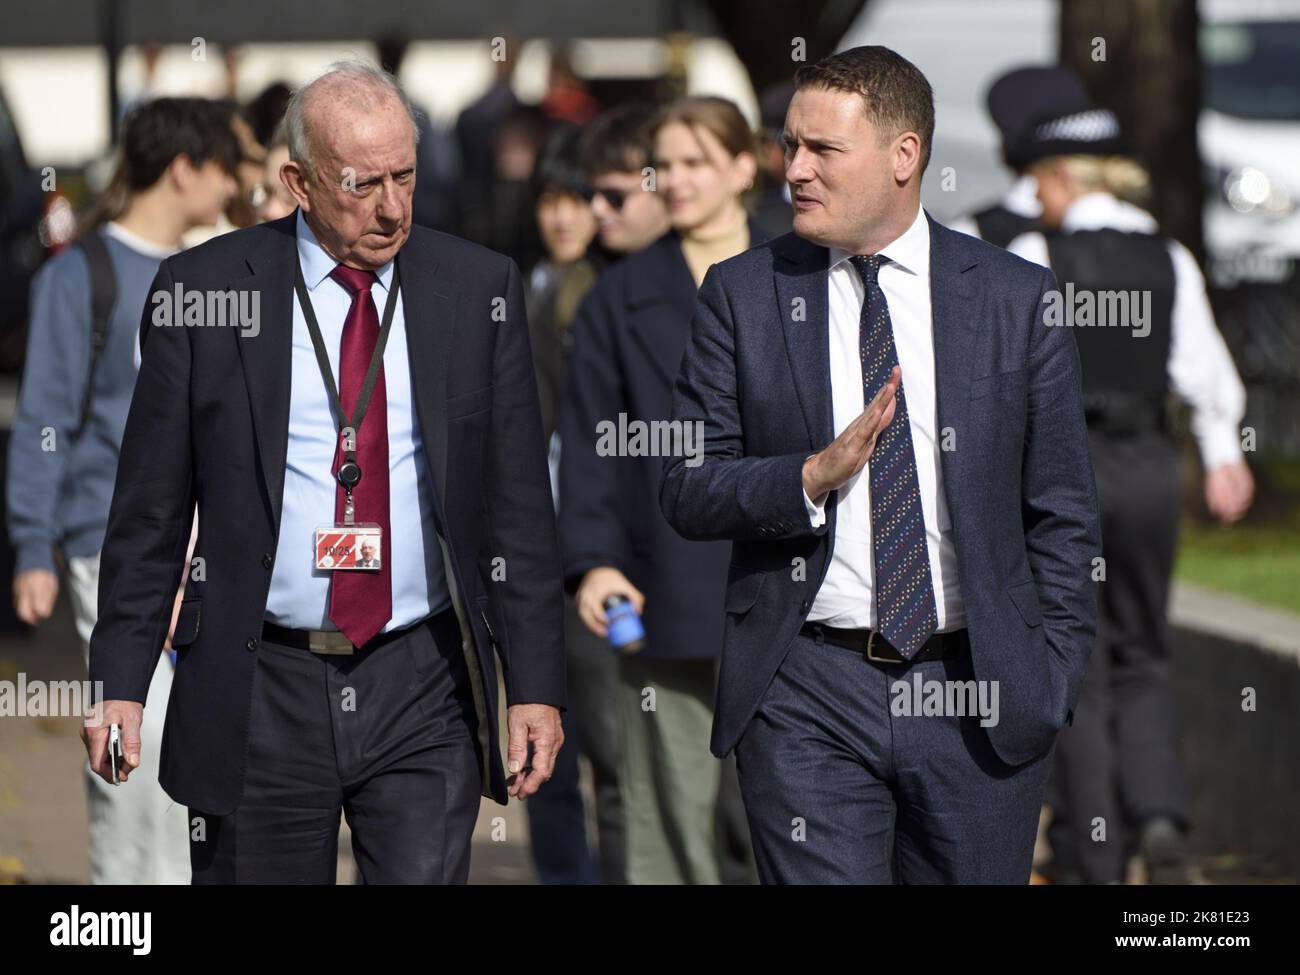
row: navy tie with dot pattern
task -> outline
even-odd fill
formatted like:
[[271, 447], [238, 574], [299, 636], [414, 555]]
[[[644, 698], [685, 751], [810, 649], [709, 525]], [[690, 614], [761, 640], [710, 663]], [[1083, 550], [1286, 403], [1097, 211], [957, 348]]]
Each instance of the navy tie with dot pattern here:
[[[894, 417], [879, 435], [868, 464], [874, 561], [877, 632], [909, 661], [937, 628], [937, 614], [913, 444], [903, 382], [899, 385]], [[860, 319], [860, 348], [865, 401], [869, 403], [889, 377], [898, 360], [887, 301], [878, 281], [879, 268], [889, 258], [857, 255], [850, 259], [864, 281], [866, 293]]]

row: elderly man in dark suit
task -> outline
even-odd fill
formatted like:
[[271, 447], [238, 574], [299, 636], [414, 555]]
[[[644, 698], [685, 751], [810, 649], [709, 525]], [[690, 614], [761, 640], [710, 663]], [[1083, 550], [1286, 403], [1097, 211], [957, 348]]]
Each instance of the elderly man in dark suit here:
[[794, 232], [713, 267], [704, 282], [675, 394], [673, 419], [704, 422], [705, 460], [694, 467], [677, 458], [666, 461], [660, 499], [667, 519], [687, 538], [734, 540], [726, 598], [726, 635], [712, 746], [719, 757], [735, 749], [761, 877], [768, 882], [1026, 882], [1040, 803], [1056, 734], [1070, 719], [1095, 633], [1096, 593], [1091, 574], [1100, 547], [1096, 495], [1081, 404], [1078, 356], [1070, 331], [1045, 326], [1043, 298], [1056, 287], [1050, 272], [932, 222], [920, 207], [920, 186], [934, 128], [930, 85], [914, 66], [887, 48], [863, 46], [800, 69], [784, 132], [795, 211]]
[[[103, 682], [102, 726], [85, 732], [91, 765], [106, 777], [108, 724], [122, 725], [128, 771], [139, 764], [140, 722], [150, 674], [163, 644], [196, 504], [200, 533], [172, 643], [179, 653], [163, 740], [160, 783], [189, 809], [194, 882], [333, 882], [340, 812], [347, 814], [360, 873], [367, 883], [465, 882], [479, 793], [499, 801], [530, 795], [549, 777], [562, 738], [559, 709], [564, 705], [560, 570], [520, 275], [509, 258], [411, 223], [416, 138], [408, 101], [391, 76], [364, 63], [340, 63], [295, 95], [286, 115], [291, 157], [280, 173], [299, 205], [289, 217], [227, 235], [162, 262], [141, 326], [142, 366], [128, 420], [104, 549], [99, 620], [89, 649], [91, 678]], [[501, 659], [507, 706], [509, 779], [499, 754], [495, 655]], [[378, 568], [358, 569], [341, 557], [363, 538], [373, 542]], [[241, 327], [199, 327], [224, 300]]]

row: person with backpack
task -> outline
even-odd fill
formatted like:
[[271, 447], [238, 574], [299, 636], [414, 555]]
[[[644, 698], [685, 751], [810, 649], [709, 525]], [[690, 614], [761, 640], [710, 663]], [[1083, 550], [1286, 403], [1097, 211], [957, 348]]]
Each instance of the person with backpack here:
[[[151, 283], [162, 259], [179, 249], [181, 235], [192, 228], [215, 223], [235, 193], [239, 149], [224, 108], [199, 98], [160, 98], [137, 106], [126, 119], [113, 179], [76, 242], [44, 265], [33, 281], [28, 347], [8, 456], [7, 503], [8, 529], [16, 560], [13, 594], [16, 613], [23, 622], [35, 626], [52, 615], [60, 584], [56, 566], [65, 572], [79, 636], [86, 652], [97, 615], [99, 553], [106, 530], [120, 446], [139, 365], [138, 335]], [[157, 783], [158, 756], [147, 757], [136, 776], [154, 779], [120, 791], [85, 768], [89, 803], [91, 883], [115, 884], [188, 883], [190, 874], [186, 809], [170, 800]], [[161, 654], [150, 687], [150, 701], [168, 699], [173, 661]], [[158, 752], [164, 707], [148, 711], [157, 728], [144, 734], [145, 747]]]

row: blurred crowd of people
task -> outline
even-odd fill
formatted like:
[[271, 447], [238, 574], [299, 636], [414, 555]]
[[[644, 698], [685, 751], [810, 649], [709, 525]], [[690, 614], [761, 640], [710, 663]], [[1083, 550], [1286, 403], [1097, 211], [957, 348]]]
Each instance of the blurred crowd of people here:
[[[792, 227], [781, 132], [792, 84], [763, 92], [758, 133], [726, 98], [698, 96], [601, 106], [561, 56], [538, 106], [519, 102], [505, 61], [487, 91], [444, 127], [420, 111], [414, 221], [507, 253], [525, 274], [530, 335], [547, 440], [565, 575], [570, 702], [557, 774], [527, 806], [537, 875], [546, 883], [745, 883], [757, 880], [733, 759], [718, 761], [708, 751], [731, 543], [685, 541], [670, 528], [659, 508], [660, 457], [602, 457], [590, 434], [602, 419], [665, 419], [701, 283], [708, 268]], [[290, 150], [281, 120], [292, 89], [277, 82], [248, 103], [154, 96], [126, 106], [112, 179], [86, 216], [80, 243], [47, 263], [35, 280], [27, 362], [10, 456], [9, 521], [17, 558], [15, 597], [20, 618], [33, 625], [53, 612], [62, 554], [83, 642], [94, 624], [98, 566], [120, 442], [138, 365], [138, 319], [160, 260], [204, 236], [292, 214], [295, 204], [279, 176]], [[1143, 797], [1135, 837], [1159, 847], [1174, 868], [1186, 827], [1186, 799], [1177, 768], [1164, 620], [1176, 517], [1176, 477], [1162, 422], [1152, 412], [1138, 447], [1102, 403], [1093, 442], [1103, 502], [1117, 527], [1107, 554], [1117, 598], [1108, 617], [1116, 651], [1091, 685], [1060, 752], [1065, 768], [1050, 798], [1075, 814], [1058, 816], [1059, 878], [1106, 882], [1123, 876], [1117, 844], [1100, 856], [1087, 838], [1093, 794], [1111, 793], [1116, 778]], [[980, 213], [968, 229], [1041, 263], [1072, 261], [1091, 287], [1105, 287], [1114, 265], [1090, 260], [1084, 246], [1115, 247], [1101, 228], [1156, 234], [1093, 168], [1052, 160], [1124, 156], [1119, 140], [1100, 149], [1062, 139], [1025, 157], [1007, 156], [1022, 179], [1001, 209]], [[189, 875], [184, 809], [169, 802], [155, 781], [172, 662], [165, 654], [155, 675], [146, 716], [140, 787], [114, 791], [90, 774], [93, 880], [116, 883], [186, 882]], [[1235, 428], [1242, 405], [1230, 359], [1185, 368], [1174, 380], [1211, 414]], [[1232, 483], [1216, 482], [1210, 504], [1231, 521], [1249, 504], [1248, 472], [1221, 432], [1203, 437], [1208, 469], [1230, 462]], [[1065, 117], [1095, 110], [1075, 84], [1055, 69], [1049, 76], [1019, 77], [1013, 103], [1028, 90], [1062, 102], [1033, 107]], [[1203, 281], [1174, 281], [1190, 273], [1180, 253], [1158, 237], [1138, 247], [1169, 296], [1204, 293]], [[644, 622], [647, 639], [636, 653], [610, 648], [608, 610], [627, 599]], [[1123, 378], [1134, 397], [1160, 398], [1168, 370], [1162, 358]], [[1151, 496], [1136, 498], [1130, 489], [1136, 455], [1150, 468]], [[378, 45], [381, 66], [399, 75], [405, 47], [396, 41]], [[39, 429], [68, 431], [72, 450], [41, 451]], [[1006, 135], [1022, 123], [995, 97], [990, 104]], [[581, 758], [590, 765], [594, 810], [581, 783]], [[1055, 233], [1051, 249], [1023, 235]], [[1063, 245], [1061, 230], [1092, 234]], [[1125, 561], [1136, 562], [1132, 583], [1124, 583]], [[1087, 371], [1084, 384], [1113, 386]], [[1121, 740], [1105, 744], [1117, 720]]]

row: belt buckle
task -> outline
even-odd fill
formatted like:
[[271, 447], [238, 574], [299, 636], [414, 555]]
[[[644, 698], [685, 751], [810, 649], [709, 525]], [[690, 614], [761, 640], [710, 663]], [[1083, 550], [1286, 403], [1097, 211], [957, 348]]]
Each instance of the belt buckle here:
[[897, 659], [885, 657], [881, 657], [873, 655], [874, 642], [877, 634], [876, 630], [872, 629], [869, 636], [868, 645], [865, 656], [867, 660], [875, 662], [888, 663], [899, 663]]
[[[355, 646], [343, 636], [341, 632], [329, 631], [312, 631], [308, 640], [310, 652], [332, 655], [350, 655], [355, 653]], [[340, 639], [330, 639], [336, 637]]]

